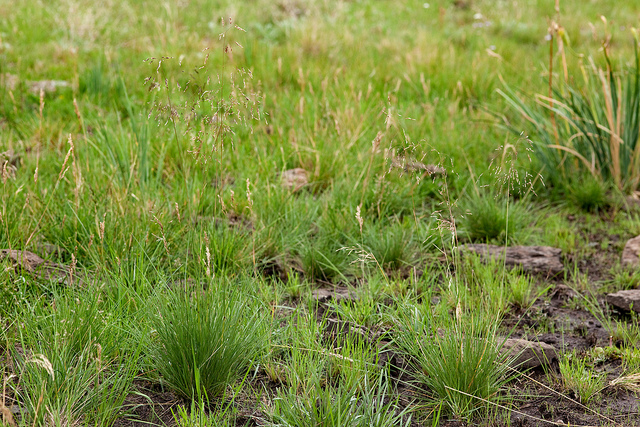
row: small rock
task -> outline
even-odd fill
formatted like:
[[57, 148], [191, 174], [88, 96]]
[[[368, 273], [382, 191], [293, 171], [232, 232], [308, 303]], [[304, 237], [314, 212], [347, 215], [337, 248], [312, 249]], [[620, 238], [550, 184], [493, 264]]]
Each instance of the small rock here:
[[16, 75], [8, 73], [3, 73], [5, 74], [0, 75], [0, 81], [1, 85], [5, 87], [8, 90], [12, 91], [16, 89], [18, 85], [19, 81], [19, 77]]
[[610, 304], [621, 309], [626, 310], [632, 310], [636, 312], [640, 313], [640, 289], [634, 289], [632, 290], [622, 290], [615, 293], [608, 294], [606, 297], [606, 301]]
[[628, 210], [635, 210], [640, 209], [640, 191], [635, 191], [630, 195], [625, 198], [625, 201], [623, 207], [627, 209]]
[[32, 273], [40, 266], [46, 261], [37, 255], [27, 251], [11, 250], [6, 249], [4, 250], [0, 250], [0, 259], [9, 258], [15, 265], [19, 265], [22, 269], [28, 272]]
[[505, 259], [505, 264], [510, 267], [521, 267], [524, 271], [536, 273], [553, 274], [559, 274], [563, 269], [563, 265], [560, 258], [561, 254], [561, 249], [545, 246], [522, 246], [504, 247], [495, 245], [481, 244], [468, 244], [461, 247], [463, 252], [472, 252], [484, 259], [490, 258], [497, 259]]
[[512, 365], [520, 369], [525, 369], [536, 368], [544, 365], [548, 365], [558, 359], [557, 351], [554, 346], [543, 342], [535, 342], [522, 339], [506, 339], [503, 344], [501, 350], [501, 354], [508, 354], [510, 358], [514, 358]]
[[27, 81], [28, 91], [35, 95], [39, 95], [42, 90], [45, 93], [51, 93], [55, 92], [60, 88], [67, 88], [71, 87], [70, 83], [66, 81], [58, 80], [42, 80], [38, 81]]
[[0, 260], [7, 259], [11, 260], [14, 268], [23, 270], [43, 280], [53, 280], [62, 283], [69, 278], [69, 274], [68, 270], [65, 266], [45, 260], [33, 253], [26, 251], [4, 249], [0, 251]]
[[637, 267], [640, 263], [640, 235], [627, 241], [623, 251], [621, 260], [621, 264], [626, 267]]
[[43, 254], [48, 257], [61, 256], [67, 252], [59, 246], [49, 243], [45, 241], [41, 241], [36, 243], [35, 244], [35, 248], [38, 252]]
[[308, 173], [305, 169], [299, 168], [295, 168], [282, 172], [281, 177], [281, 185], [286, 189], [291, 190], [295, 192], [308, 184]]
[[368, 341], [369, 337], [369, 332], [360, 326], [347, 321], [344, 321], [327, 318], [324, 331], [326, 338], [328, 338], [335, 342], [338, 337], [342, 337], [349, 336], [353, 339], [363, 340]]
[[[26, 86], [29, 91], [30, 92], [35, 95], [39, 95], [41, 91], [48, 93], [52, 93], [61, 88], [71, 88], [71, 82], [60, 80], [39, 80], [37, 81], [25, 81]], [[20, 78], [16, 75], [8, 73], [0, 75], [0, 85], [4, 86], [8, 90], [12, 91], [17, 89], [20, 81]]]
[[453, 3], [455, 7], [459, 9], [468, 10], [471, 6], [472, 2], [470, 1], [459, 0], [455, 0]]

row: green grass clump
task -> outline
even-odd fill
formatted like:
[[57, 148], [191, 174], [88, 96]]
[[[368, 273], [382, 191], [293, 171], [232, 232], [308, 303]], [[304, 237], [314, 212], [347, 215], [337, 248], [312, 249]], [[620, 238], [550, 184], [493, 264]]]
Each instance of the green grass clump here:
[[500, 354], [497, 333], [497, 323], [488, 313], [464, 315], [458, 310], [458, 320], [452, 320], [448, 313], [437, 314], [428, 309], [416, 310], [400, 321], [396, 342], [407, 355], [415, 371], [416, 388], [432, 411], [466, 419], [487, 416], [491, 408], [489, 402], [499, 403], [503, 398], [500, 393], [512, 376], [508, 368], [506, 357]]
[[[530, 123], [535, 128], [535, 152], [556, 185], [577, 172], [587, 172], [627, 193], [637, 190], [640, 182], [640, 65], [638, 51], [638, 33], [633, 30], [635, 56], [629, 65], [616, 70], [610, 57], [608, 48], [604, 48], [605, 66], [598, 66], [590, 56], [586, 66], [581, 60], [578, 71], [573, 75], [565, 71], [562, 83], [555, 84], [553, 94], [538, 95], [524, 99], [507, 86], [504, 91], [498, 90], [514, 112]], [[518, 134], [522, 131], [509, 123], [510, 128]]]
[[369, 249], [379, 267], [385, 269], [392, 270], [396, 270], [407, 264], [409, 257], [409, 245], [410, 243], [409, 236], [401, 226], [394, 224], [394, 225], [377, 229], [373, 228], [367, 230], [364, 239], [366, 248]]
[[513, 224], [508, 224], [508, 218], [507, 211], [502, 203], [490, 195], [480, 195], [474, 194], [467, 199], [462, 204], [465, 214], [461, 221], [461, 225], [465, 235], [474, 241], [484, 241], [496, 239], [504, 233], [511, 234], [515, 228]]
[[43, 298], [20, 314], [23, 324], [18, 339], [21, 349], [9, 353], [16, 368], [15, 396], [23, 408], [22, 419], [25, 425], [51, 425], [55, 426], [89, 424], [111, 426], [122, 411], [125, 398], [132, 387], [133, 379], [139, 368], [140, 346], [130, 343], [118, 322], [118, 317], [105, 314], [102, 310], [108, 308], [100, 303], [98, 292], [81, 300], [72, 291], [54, 294], [55, 306]]
[[268, 312], [252, 297], [237, 289], [238, 283], [221, 281], [207, 290], [177, 289], [168, 291], [166, 295], [159, 295], [153, 309], [157, 311], [154, 315], [155, 338], [152, 343], [153, 363], [162, 379], [177, 392], [189, 398], [205, 395], [210, 399], [221, 395], [227, 387], [237, 380], [264, 350], [269, 336]]
[[590, 212], [602, 210], [607, 207], [610, 203], [605, 185], [600, 181], [592, 176], [588, 175], [583, 180], [571, 182], [568, 186], [568, 190], [570, 199], [575, 205], [584, 210]]
[[517, 242], [527, 236], [527, 226], [532, 219], [530, 208], [525, 202], [521, 201], [516, 202], [504, 196], [497, 195], [492, 191], [474, 192], [460, 201], [461, 216], [459, 220], [459, 235], [472, 241], [504, 243], [506, 238], [510, 242]]
[[379, 375], [377, 380], [371, 381], [366, 378], [361, 391], [348, 386], [326, 386], [316, 383], [301, 396], [295, 388], [280, 389], [270, 408], [266, 408], [268, 415], [268, 426], [276, 427], [370, 427], [411, 426], [411, 417], [406, 413], [406, 409], [401, 411], [397, 408], [397, 399], [389, 398], [389, 386], [386, 379], [386, 375]]
[[331, 282], [336, 279], [342, 277], [347, 266], [344, 252], [336, 242], [328, 238], [324, 237], [316, 240], [305, 240], [300, 245], [300, 260], [303, 272], [306, 278], [311, 281], [320, 281]]
[[580, 357], [574, 352], [572, 353], [567, 353], [560, 361], [559, 367], [563, 385], [566, 389], [571, 391], [577, 396], [581, 403], [586, 404], [590, 403], [606, 385], [606, 375], [596, 373], [592, 367], [588, 365], [586, 359]]

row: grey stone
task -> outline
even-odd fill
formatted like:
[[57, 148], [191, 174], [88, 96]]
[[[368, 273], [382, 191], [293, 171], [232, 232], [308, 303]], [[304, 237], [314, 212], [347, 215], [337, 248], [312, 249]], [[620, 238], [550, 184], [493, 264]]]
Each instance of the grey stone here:
[[18, 87], [19, 81], [20, 80], [18, 76], [13, 74], [7, 73], [3, 73], [5, 74], [0, 75], [0, 84], [8, 90], [12, 91], [16, 89]]
[[621, 262], [622, 265], [628, 267], [637, 267], [640, 263], [640, 235], [627, 241], [624, 248], [622, 255]]
[[501, 354], [508, 354], [509, 359], [513, 359], [512, 365], [520, 369], [531, 369], [550, 364], [558, 359], [557, 349], [553, 346], [544, 342], [537, 342], [520, 339], [506, 339], [501, 348]]
[[45, 260], [33, 253], [28, 251], [14, 250], [5, 249], [0, 251], [0, 260], [9, 259], [15, 268], [29, 273], [45, 281], [53, 280], [62, 283], [66, 281], [70, 278], [69, 269], [62, 265]]
[[[38, 95], [42, 92], [47, 93], [53, 93], [62, 88], [71, 88], [72, 86], [70, 82], [61, 80], [48, 80], [28, 81], [28, 80], [24, 83], [31, 94]], [[12, 91], [17, 89], [20, 82], [20, 77], [16, 75], [8, 73], [0, 74], [0, 86], [3, 86], [7, 89]]]
[[640, 289], [636, 289], [632, 290], [622, 290], [615, 293], [608, 294], [606, 297], [606, 301], [610, 304], [624, 310], [632, 310], [636, 312], [640, 313]]
[[521, 267], [524, 271], [536, 273], [557, 274], [563, 270], [563, 265], [561, 261], [561, 249], [545, 246], [520, 246], [506, 247], [494, 245], [482, 244], [468, 244], [461, 247], [463, 253], [468, 252], [474, 253], [478, 255], [483, 259], [494, 259], [499, 260], [504, 259], [507, 267]]

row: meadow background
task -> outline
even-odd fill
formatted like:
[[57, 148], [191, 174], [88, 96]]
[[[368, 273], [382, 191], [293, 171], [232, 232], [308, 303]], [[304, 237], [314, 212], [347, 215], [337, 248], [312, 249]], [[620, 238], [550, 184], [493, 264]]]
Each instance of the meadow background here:
[[[619, 264], [624, 242], [639, 234], [637, 152], [637, 36], [640, 8], [634, 1], [343, 1], [299, 0], [229, 2], [215, 1], [0, 1], [0, 157], [2, 172], [0, 219], [0, 306], [3, 422], [9, 425], [309, 425], [544, 425], [540, 419], [575, 424], [638, 425], [639, 321], [633, 313], [612, 313], [603, 294], [637, 287], [640, 274]], [[562, 109], [545, 109], [551, 78], [556, 98], [575, 92], [599, 94], [604, 86], [597, 72], [610, 66], [626, 89], [624, 129], [632, 136], [622, 145], [599, 139], [607, 149], [597, 156], [561, 119]], [[561, 248], [564, 271], [553, 277], [530, 275], [459, 253], [470, 242], [504, 245], [545, 245]], [[541, 334], [559, 334], [559, 362], [522, 378], [499, 352], [501, 337], [535, 338]], [[612, 338], [589, 341], [582, 322]], [[606, 112], [607, 96], [599, 96], [587, 110]], [[565, 287], [573, 293], [568, 301], [550, 302]], [[615, 175], [616, 148], [623, 151], [622, 173]], [[557, 303], [570, 322], [544, 310]], [[47, 261], [42, 264], [14, 251], [30, 251]], [[547, 150], [549, 142], [568, 146], [567, 150]]]

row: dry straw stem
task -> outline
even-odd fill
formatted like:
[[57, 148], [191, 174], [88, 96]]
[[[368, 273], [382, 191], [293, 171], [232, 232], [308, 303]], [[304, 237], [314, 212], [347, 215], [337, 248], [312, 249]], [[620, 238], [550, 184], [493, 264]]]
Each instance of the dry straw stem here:
[[7, 425], [13, 427], [18, 427], [14, 420], [13, 415], [10, 409], [6, 407], [6, 387], [7, 381], [13, 377], [11, 374], [8, 378], [4, 377], [4, 368], [3, 371], [3, 381], [2, 400], [0, 403], [0, 412], [2, 415], [2, 422]]
[[[7, 425], [13, 427], [17, 427], [17, 425], [14, 420], [11, 410], [4, 405], [4, 403], [3, 403], [1, 404], [0, 405], [0, 411], [2, 414], [2, 422]], [[4, 395], [3, 398], [4, 400]]]
[[[329, 356], [348, 361], [352, 363], [356, 362], [351, 358], [338, 354], [326, 351], [327, 350], [320, 350], [312, 349], [297, 347], [296, 349], [298, 350], [316, 352], [326, 356]], [[290, 346], [278, 345], [276, 345], [274, 343], [273, 347], [285, 348], [289, 349], [294, 348]]]
[[609, 386], [617, 386], [622, 387], [632, 392], [636, 393], [640, 393], [640, 373], [630, 374], [632, 375], [623, 376], [619, 377], [613, 380], [609, 383]]
[[[618, 188], [622, 188], [622, 179], [623, 173], [620, 161], [620, 153], [621, 145], [627, 143], [633, 143], [633, 141], [624, 141], [623, 136], [624, 131], [623, 124], [624, 117], [623, 104], [617, 97], [623, 94], [622, 79], [618, 77], [610, 78], [612, 74], [611, 66], [607, 64], [607, 70], [597, 67], [590, 57], [590, 68], [600, 83], [604, 100], [604, 110], [606, 123], [595, 123], [596, 127], [610, 138], [608, 142], [611, 162], [608, 166], [609, 172]], [[551, 97], [545, 97], [541, 95], [537, 95], [535, 100], [548, 109], [558, 111], [562, 118], [576, 128], [575, 119], [567, 114], [572, 111], [571, 107]], [[582, 156], [571, 148], [558, 145], [550, 147], [566, 151], [577, 157], [582, 161], [592, 174], [596, 175], [595, 156], [591, 164]], [[636, 168], [640, 151], [639, 143], [632, 154], [632, 161], [629, 167], [631, 171]], [[579, 130], [572, 138], [580, 136], [589, 137]], [[627, 111], [628, 115], [633, 112]], [[587, 74], [583, 71], [583, 76]], [[548, 105], [542, 101], [547, 101]]]

